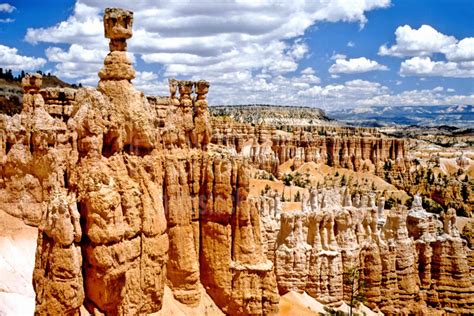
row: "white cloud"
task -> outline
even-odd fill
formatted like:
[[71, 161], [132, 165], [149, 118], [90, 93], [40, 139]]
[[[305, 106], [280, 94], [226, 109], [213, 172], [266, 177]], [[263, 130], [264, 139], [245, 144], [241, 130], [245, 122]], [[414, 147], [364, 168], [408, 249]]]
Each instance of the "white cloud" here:
[[4, 12], [11, 13], [16, 9], [15, 7], [7, 3], [0, 3], [0, 12]]
[[304, 69], [301, 72], [301, 74], [304, 74], [311, 75], [315, 73], [314, 69], [312, 67], [308, 67]]
[[465, 38], [460, 41], [456, 44], [449, 47], [446, 51], [446, 58], [451, 61], [474, 61], [474, 37], [468, 37], [470, 38]]
[[456, 92], [455, 91], [455, 89], [451, 88], [448, 88], [446, 91], [450, 93]]
[[0, 65], [2, 68], [16, 70], [36, 70], [42, 66], [46, 63], [46, 59], [19, 55], [18, 53], [18, 49], [6, 46], [0, 44]]
[[347, 56], [343, 54], [339, 54], [333, 53], [333, 54], [330, 59], [332, 60], [345, 59], [347, 58]]
[[429, 57], [436, 53], [444, 54], [447, 60], [455, 62], [466, 61], [474, 61], [474, 37], [465, 38], [459, 41], [455, 37], [442, 34], [432, 27], [428, 25], [423, 25], [418, 29], [412, 29], [408, 24], [397, 28], [396, 33], [396, 44], [390, 47], [383, 45], [379, 48], [379, 54], [400, 57]]
[[329, 69], [329, 73], [333, 74], [342, 73], [349, 73], [347, 74], [370, 72], [368, 71], [385, 70], [389, 69], [384, 65], [382, 65], [375, 61], [368, 59], [364, 57], [359, 58], [355, 58], [346, 60], [347, 59], [336, 59], [335, 64], [331, 65]]
[[88, 49], [78, 44], [72, 44], [67, 51], [57, 47], [50, 47], [44, 50], [49, 62], [55, 63], [55, 70], [52, 72], [58, 76], [58, 77], [83, 83], [84, 84], [95, 85], [98, 80], [97, 74], [102, 67], [104, 59], [108, 52], [105, 48], [101, 49], [97, 48]]
[[78, 1], [74, 8], [74, 14], [65, 21], [59, 23], [52, 27], [44, 28], [28, 28], [26, 33], [25, 40], [30, 43], [35, 44], [39, 42], [77, 44], [92, 46], [102, 46], [105, 42], [103, 38], [103, 24], [99, 15], [100, 9], [88, 6]]
[[[52, 72], [58, 76], [76, 81], [93, 85], [98, 82], [98, 71], [102, 68], [104, 59], [108, 52], [108, 49], [102, 48], [85, 48], [78, 44], [72, 44], [67, 51], [57, 47], [50, 47], [44, 50], [49, 62], [56, 63], [55, 68]], [[136, 62], [135, 56], [130, 53], [126, 53], [132, 62]]]
[[347, 47], [352, 47], [350, 48], [355, 47], [355, 43], [351, 41], [350, 40], [347, 44]]
[[292, 56], [295, 60], [299, 60], [303, 58], [308, 52], [309, 51], [309, 47], [304, 43], [299, 42], [301, 41], [296, 41], [292, 46], [290, 50], [290, 56]]
[[406, 105], [418, 106], [427, 105], [458, 105], [473, 104], [474, 100], [474, 94], [468, 95], [448, 95], [441, 93], [435, 89], [413, 90], [404, 91], [398, 94], [381, 94], [368, 99], [358, 101], [357, 105], [369, 106], [374, 105], [393, 105], [391, 106]]
[[[358, 0], [349, 5], [340, 1], [309, 1], [299, 0], [286, 3], [267, 0], [261, 1], [244, 1], [240, 0], [221, 2], [163, 1], [147, 0], [124, 3], [117, 0], [78, 0], [72, 15], [64, 21], [50, 27], [28, 29], [25, 38], [30, 43], [40, 42], [74, 44], [92, 50], [102, 50], [107, 43], [103, 36], [103, 27], [100, 15], [105, 7], [119, 6], [134, 11], [134, 36], [129, 42], [129, 51], [138, 56], [146, 63], [156, 63], [161, 69], [158, 81], [167, 76], [195, 78], [223, 78], [222, 74], [228, 74], [227, 85], [239, 84], [238, 80], [244, 76], [249, 80], [254, 80], [258, 87], [269, 89], [269, 81], [284, 74], [291, 85], [301, 85], [318, 82], [320, 79], [313, 74], [302, 74], [296, 82], [291, 76], [298, 68], [300, 61], [310, 54], [309, 48], [302, 38], [307, 29], [319, 21], [335, 22], [340, 21], [366, 23], [365, 13], [370, 10], [389, 6], [391, 0]], [[77, 56], [72, 48], [59, 51], [49, 51], [52, 62], [57, 63], [56, 70], [65, 70], [69, 77], [80, 75], [76, 72], [83, 63], [87, 71], [93, 72], [92, 63]], [[256, 78], [257, 74], [268, 74], [270, 78]]]
[[[7, 3], [0, 3], [0, 13], [2, 12], [11, 13], [16, 9], [15, 7]], [[15, 21], [14, 19], [10, 18], [2, 18], [1, 20], [0, 18], [0, 23], [11, 23]]]
[[54, 62], [63, 62], [67, 61], [71, 62], [96, 63], [103, 64], [104, 59], [108, 52], [109, 51], [104, 50], [94, 49], [87, 49], [82, 46], [78, 44], [74, 44], [69, 47], [68, 51], [64, 51], [64, 50], [58, 47], [51, 47], [47, 48], [45, 52], [47, 57], [49, 61]]
[[344, 21], [359, 22], [363, 26], [367, 21], [363, 11], [366, 11], [381, 8], [387, 8], [390, 4], [390, 0], [371, 0], [367, 1], [356, 0], [351, 2], [349, 6], [346, 1], [314, 1], [315, 5], [321, 8], [316, 13], [317, 20], [325, 20], [331, 22]]
[[168, 88], [168, 84], [167, 80], [159, 80], [159, 76], [153, 72], [147, 71], [139, 72], [139, 70], [136, 74], [136, 78], [132, 81], [136, 88], [144, 92], [148, 95], [168, 95], [169, 93]]
[[362, 107], [380, 105], [401, 106], [406, 105], [455, 105], [472, 104], [474, 101], [474, 95], [452, 95], [452, 92], [449, 88], [446, 95], [444, 88], [439, 86], [432, 89], [416, 90], [407, 90], [400, 93], [394, 93], [387, 87], [379, 83], [357, 79], [340, 84], [332, 84], [324, 86], [316, 85], [303, 90], [298, 93], [299, 96], [312, 98], [316, 106], [333, 109], [347, 107], [345, 108]]
[[457, 40], [452, 36], [445, 35], [439, 32], [429, 25], [423, 25], [418, 29], [412, 29], [408, 24], [397, 28], [395, 32], [396, 38], [396, 44], [389, 47], [382, 45], [379, 49], [379, 55], [385, 56], [386, 55], [399, 57], [416, 56], [430, 56], [434, 53], [444, 53], [449, 46], [455, 44]]
[[360, 99], [369, 98], [379, 94], [382, 92], [388, 92], [388, 88], [379, 83], [357, 79], [355, 80], [348, 81], [343, 84], [332, 84], [324, 86], [314, 86], [304, 91], [300, 91], [298, 94], [303, 96], [308, 95], [315, 97], [323, 97], [328, 101], [330, 100], [332, 104], [336, 103], [347, 104], [353, 103]]
[[[354, 80], [339, 84], [322, 85], [313, 68], [309, 67], [303, 68], [300, 62], [312, 53], [303, 37], [308, 28], [319, 21], [335, 21], [355, 22], [362, 25], [367, 22], [365, 13], [370, 10], [390, 6], [390, 0], [355, 0], [349, 5], [343, 0], [334, 1], [318, 0], [310, 1], [298, 0], [286, 3], [267, 0], [259, 1], [243, 1], [209, 2], [149, 0], [123, 2], [118, 0], [80, 0], [76, 4], [72, 15], [58, 24], [48, 27], [28, 29], [25, 39], [31, 43], [43, 42], [57, 44], [47, 49], [45, 53], [58, 75], [77, 80], [85, 84], [96, 84], [97, 73], [102, 64], [108, 41], [104, 39], [101, 12], [106, 7], [124, 7], [134, 11], [134, 35], [128, 46], [130, 52], [151, 66], [156, 64], [160, 72], [144, 71], [142, 62], [138, 67], [137, 76], [133, 83], [148, 94], [168, 94], [166, 76], [194, 79], [208, 79], [211, 83], [209, 98], [210, 104], [236, 104], [263, 103], [328, 107], [350, 107], [367, 104], [395, 104], [407, 102], [422, 104], [426, 101], [433, 101], [445, 104], [457, 104], [471, 100], [473, 96], [457, 96], [450, 94], [450, 99], [443, 95], [444, 91], [434, 92], [408, 91], [398, 95], [392, 94], [389, 88], [380, 83], [361, 80]], [[339, 55], [334, 60], [340, 59], [348, 63], [347, 69], [381, 70], [386, 67], [372, 60], [356, 58], [347, 60], [346, 56]], [[464, 44], [452, 58], [458, 58], [460, 67], [464, 55]], [[362, 64], [355, 67], [353, 59]], [[330, 77], [339, 77], [335, 72]]]
[[413, 58], [403, 61], [400, 67], [400, 75], [405, 76], [429, 76], [452, 77], [465, 78], [474, 77], [474, 62], [464, 62], [458, 63], [454, 62], [432, 61], [430, 57], [413, 57]]
[[[402, 62], [400, 68], [400, 74], [403, 76], [427, 76], [458, 77], [462, 78], [474, 76], [474, 37], [465, 38], [459, 41], [455, 37], [442, 34], [432, 27], [428, 25], [423, 25], [418, 29], [412, 29], [408, 24], [397, 28], [396, 33], [396, 43], [390, 47], [383, 45], [379, 48], [379, 54], [400, 57], [413, 57]], [[431, 59], [431, 55], [439, 53], [445, 56], [446, 60], [442, 60], [436, 61]]]

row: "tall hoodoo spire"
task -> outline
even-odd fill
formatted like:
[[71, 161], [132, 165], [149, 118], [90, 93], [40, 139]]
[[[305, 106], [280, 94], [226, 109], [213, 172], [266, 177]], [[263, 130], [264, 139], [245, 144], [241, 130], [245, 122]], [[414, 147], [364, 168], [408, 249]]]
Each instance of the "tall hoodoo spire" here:
[[106, 57], [104, 62], [104, 66], [99, 73], [100, 80], [131, 80], [135, 78], [135, 71], [130, 60], [126, 54], [127, 46], [126, 40], [132, 37], [133, 33], [132, 27], [133, 21], [133, 12], [118, 8], [106, 8], [104, 14], [104, 29], [106, 38], [110, 39], [109, 47], [110, 51]]

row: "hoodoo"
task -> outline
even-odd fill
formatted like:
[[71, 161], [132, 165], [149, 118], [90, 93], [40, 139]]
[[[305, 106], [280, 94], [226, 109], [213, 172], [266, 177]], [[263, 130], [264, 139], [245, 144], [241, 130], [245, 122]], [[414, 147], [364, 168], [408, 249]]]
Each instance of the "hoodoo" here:
[[350, 269], [356, 268], [365, 287], [366, 305], [375, 311], [391, 314], [425, 314], [440, 311], [455, 314], [474, 313], [473, 251], [461, 237], [456, 224], [456, 210], [451, 208], [437, 217], [425, 211], [421, 198], [416, 196], [410, 209], [399, 205], [386, 211], [384, 194], [372, 192], [351, 193], [350, 186], [309, 188], [296, 203], [285, 201], [281, 193], [269, 187], [259, 195], [251, 195], [252, 172], [261, 168], [277, 178], [281, 176], [279, 167], [286, 162], [296, 169], [305, 163], [318, 163], [356, 171], [381, 172], [385, 161], [394, 161], [397, 167], [406, 168], [406, 145], [403, 140], [371, 135], [365, 130], [337, 129], [334, 135], [324, 135], [321, 131], [298, 129], [284, 132], [264, 125], [254, 126], [229, 120], [211, 119], [207, 98], [210, 82], [169, 79], [170, 97], [147, 97], [133, 86], [135, 71], [127, 53], [127, 40], [132, 37], [133, 12], [109, 7], [104, 14], [104, 27], [110, 50], [99, 73], [98, 88], [62, 89], [41, 89], [42, 75], [28, 75], [23, 80], [23, 108], [21, 114], [0, 116], [0, 160], [1, 164], [0, 209], [39, 229], [33, 278], [37, 315], [78, 315], [85, 310], [94, 315], [144, 315], [159, 312], [165, 304], [164, 297], [169, 286], [174, 299], [190, 308], [203, 304], [203, 297], [210, 297], [223, 313], [231, 315], [278, 315], [281, 296], [291, 292], [305, 293], [321, 303], [335, 306], [349, 299], [352, 288], [344, 281]]

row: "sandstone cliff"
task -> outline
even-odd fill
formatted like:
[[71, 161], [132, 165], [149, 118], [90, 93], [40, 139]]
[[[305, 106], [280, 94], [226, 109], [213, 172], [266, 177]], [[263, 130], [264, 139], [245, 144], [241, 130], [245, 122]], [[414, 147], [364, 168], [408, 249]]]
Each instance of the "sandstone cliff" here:
[[472, 313], [474, 306], [474, 283], [470, 280], [469, 258], [471, 251], [457, 231], [455, 210], [451, 209], [441, 215], [441, 221], [421, 207], [421, 199], [417, 196], [410, 211], [402, 207], [386, 212], [382, 198], [376, 206], [374, 195], [360, 197], [356, 195], [353, 200], [346, 189], [340, 190], [313, 190], [309, 200], [302, 204], [301, 209], [280, 214], [278, 195], [260, 197], [253, 202], [261, 206], [263, 240], [268, 257], [274, 261], [279, 293], [284, 294], [291, 291], [306, 292], [319, 301], [327, 304], [349, 299], [351, 288], [344, 282], [346, 273], [355, 267], [360, 272], [360, 281], [364, 283], [363, 291], [369, 307], [387, 314], [422, 314], [443, 311], [448, 313], [465, 314]]
[[323, 110], [317, 108], [290, 106], [280, 106], [264, 105], [251, 104], [247, 105], [219, 106], [212, 106], [210, 109], [211, 114], [216, 117], [229, 117], [238, 122], [243, 122], [251, 124], [260, 124], [264, 123], [276, 126], [282, 125], [291, 126], [310, 126], [318, 125], [321, 123], [330, 124], [331, 120], [326, 115]]
[[213, 118], [213, 133], [211, 141], [215, 144], [230, 147], [237, 153], [249, 159], [256, 167], [273, 173], [276, 177], [279, 173], [278, 166], [291, 160], [293, 168], [297, 168], [304, 162], [324, 163], [330, 166], [346, 168], [357, 171], [369, 171], [379, 173], [383, 170], [384, 163], [389, 160], [405, 169], [405, 161], [407, 157], [404, 140], [383, 137], [372, 129], [354, 128], [328, 126], [298, 127], [288, 127], [289, 131], [278, 129], [273, 125], [260, 125], [254, 126], [244, 123], [238, 123], [232, 120], [224, 118]]
[[285, 212], [279, 194], [259, 197], [250, 196], [250, 163], [277, 174], [280, 163], [292, 160], [293, 165], [310, 160], [358, 170], [377, 171], [386, 160], [396, 161], [403, 168], [406, 154], [403, 141], [366, 134], [365, 130], [324, 129], [325, 133], [296, 129], [291, 132], [236, 123], [226, 126], [215, 120], [213, 135], [206, 97], [210, 84], [205, 81], [169, 81], [170, 97], [146, 97], [131, 84], [136, 72], [126, 54], [127, 41], [132, 35], [133, 12], [120, 9], [105, 9], [104, 26], [110, 50], [99, 73], [100, 81], [97, 89], [41, 89], [41, 75], [24, 77], [22, 113], [12, 116], [1, 115], [0, 144], [1, 171], [0, 209], [39, 228], [33, 277], [37, 315], [78, 315], [81, 307], [96, 315], [130, 315], [155, 313], [162, 309], [166, 290], [177, 302], [190, 307], [202, 306], [203, 297], [209, 296], [224, 313], [234, 315], [265, 315], [278, 313], [280, 296], [286, 293], [305, 292], [324, 304], [336, 304], [348, 299], [350, 289], [344, 281], [349, 268], [357, 267], [365, 286], [365, 294], [369, 307], [388, 313], [424, 313], [438, 311], [469, 314], [474, 311], [474, 289], [470, 272], [474, 256], [456, 229], [456, 213], [451, 208], [438, 219], [425, 212], [418, 196], [409, 211], [401, 208], [385, 213], [383, 198], [377, 204], [375, 194], [352, 196], [348, 190], [312, 189], [297, 210]]
[[[136, 74], [126, 54], [126, 40], [132, 36], [133, 12], [118, 9], [106, 9], [104, 17], [105, 36], [110, 39], [110, 51], [99, 74], [100, 81], [97, 89], [81, 89], [74, 91], [40, 90], [42, 77], [38, 74], [24, 78], [23, 110], [20, 115], [2, 117], [2, 185], [0, 193], [1, 208], [39, 228], [33, 283], [36, 294], [36, 314], [77, 315], [83, 304], [90, 313], [116, 315], [148, 314], [161, 310], [165, 284], [169, 285], [176, 300], [188, 305], [198, 305], [203, 285], [223, 312], [245, 314], [269, 314], [277, 311], [279, 299], [273, 265], [256, 246], [261, 245], [259, 212], [248, 203], [249, 181], [248, 167], [244, 162], [225, 151], [209, 151], [210, 128], [206, 97], [209, 87], [208, 82], [170, 81], [171, 97], [166, 99], [164, 112], [150, 102], [130, 84]], [[175, 95], [179, 87], [179, 100]]]

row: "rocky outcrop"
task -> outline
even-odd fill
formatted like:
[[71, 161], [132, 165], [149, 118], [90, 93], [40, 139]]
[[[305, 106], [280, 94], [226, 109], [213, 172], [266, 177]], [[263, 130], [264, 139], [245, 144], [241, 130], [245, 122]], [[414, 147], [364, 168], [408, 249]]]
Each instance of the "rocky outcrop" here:
[[[120, 9], [106, 9], [104, 16], [105, 36], [110, 39], [110, 51], [99, 74], [100, 79], [98, 89], [79, 89], [74, 94], [62, 96], [51, 90], [41, 90], [41, 75], [25, 77], [22, 113], [12, 117], [2, 116], [0, 207], [40, 228], [33, 281], [36, 294], [36, 315], [55, 314], [78, 315], [81, 305], [94, 314], [122, 315], [147, 314], [159, 311], [162, 307], [165, 284], [170, 287], [176, 300], [190, 306], [198, 305], [204, 287], [223, 312], [252, 315], [269, 314], [277, 311], [279, 299], [273, 265], [263, 254], [259, 211], [249, 203], [249, 169], [247, 164], [227, 150], [209, 147], [211, 129], [206, 98], [209, 82], [170, 81], [171, 98], [147, 98], [133, 87], [134, 69], [126, 54], [126, 40], [132, 36], [133, 12]], [[56, 105], [65, 111], [52, 111], [48, 105]], [[179, 87], [179, 99], [174, 95]], [[60, 99], [67, 100], [58, 105]]]
[[271, 125], [288, 126], [306, 126], [317, 125], [320, 123], [331, 124], [331, 120], [326, 115], [323, 110], [317, 108], [311, 107], [285, 106], [276, 106], [260, 104], [250, 104], [246, 105], [213, 106], [211, 109], [211, 115], [219, 117], [229, 117], [238, 122], [243, 122], [253, 124], [267, 123]]
[[84, 292], [82, 272], [82, 257], [80, 243], [82, 236], [82, 230], [80, 224], [80, 216], [73, 196], [68, 196], [65, 189], [56, 189], [52, 196], [40, 225], [39, 230], [33, 279], [33, 286], [36, 293], [36, 313], [41, 315], [48, 314], [77, 314], [78, 309], [82, 306], [84, 298]]
[[247, 314], [272, 313], [277, 311], [276, 305], [279, 300], [273, 268], [273, 264], [267, 260], [262, 251], [259, 213], [256, 208], [251, 207], [247, 197], [249, 188], [249, 174], [245, 170], [245, 165], [239, 165], [223, 157], [209, 162], [204, 170], [207, 179], [202, 188], [202, 192], [207, 198], [202, 202], [205, 206], [201, 215], [202, 250], [201, 254], [202, 280], [211, 296], [226, 313]]
[[[389, 211], [385, 218], [383, 197], [376, 206], [374, 195], [359, 198], [356, 194], [352, 200], [348, 190], [322, 190], [318, 192], [313, 189], [310, 198], [300, 210], [284, 212], [279, 220], [268, 207], [262, 207], [261, 212], [265, 243], [272, 245], [274, 235], [278, 236], [275, 245], [266, 247], [267, 258], [274, 258], [276, 276], [280, 295], [291, 291], [306, 292], [322, 303], [333, 303], [350, 297], [351, 287], [347, 285], [347, 273], [355, 268], [359, 271], [360, 281], [364, 283], [363, 292], [367, 305], [374, 309], [390, 314], [428, 313], [437, 310], [453, 313], [469, 313], [473, 311], [473, 298], [474, 285], [470, 279], [469, 258], [470, 251], [457, 232], [455, 211], [451, 209], [441, 216], [443, 224], [423, 209], [420, 198], [416, 197], [412, 207], [409, 211], [402, 207]], [[255, 204], [272, 202], [272, 197], [261, 197]], [[280, 222], [280, 229], [272, 229], [274, 222]]]
[[[365, 135], [360, 131], [350, 137], [341, 129], [338, 135], [324, 136], [314, 131], [295, 130], [290, 132], [241, 124], [214, 126], [218, 132], [212, 134], [206, 98], [210, 83], [169, 80], [170, 97], [146, 97], [135, 89], [131, 81], [136, 74], [126, 53], [126, 40], [132, 36], [133, 12], [119, 9], [106, 9], [104, 17], [105, 36], [110, 39], [109, 51], [100, 74], [98, 89], [58, 90], [41, 90], [41, 75], [26, 76], [21, 114], [0, 117], [0, 208], [39, 229], [33, 283], [36, 294], [36, 314], [78, 315], [82, 305], [92, 314], [123, 315], [150, 314], [162, 309], [165, 288], [169, 287], [175, 300], [189, 306], [200, 306], [204, 289], [224, 313], [243, 315], [277, 314], [280, 295], [292, 291], [305, 292], [324, 303], [336, 303], [349, 298], [350, 286], [344, 282], [348, 270], [356, 267], [365, 286], [365, 294], [369, 306], [387, 313], [425, 313], [440, 309], [453, 313], [472, 313], [474, 292], [470, 271], [473, 255], [457, 231], [455, 211], [451, 209], [441, 215], [442, 223], [424, 210], [417, 196], [411, 210], [400, 208], [385, 214], [383, 198], [376, 206], [376, 195], [352, 196], [348, 190], [311, 189], [298, 210], [285, 212], [279, 194], [275, 192], [263, 197], [250, 197], [250, 167], [246, 157], [254, 164], [277, 173], [279, 164], [292, 159], [295, 166], [305, 161], [315, 161], [354, 169], [379, 168], [384, 159], [403, 162], [405, 155], [403, 141]], [[229, 135], [237, 130], [236, 138]]]
[[279, 165], [291, 160], [295, 169], [307, 162], [323, 163], [330, 166], [347, 168], [357, 171], [370, 171], [379, 173], [383, 171], [384, 162], [390, 160], [404, 167], [404, 161], [406, 157], [405, 143], [403, 139], [385, 138], [375, 132], [371, 134], [362, 129], [338, 127], [311, 127], [303, 128], [293, 127], [290, 132], [277, 129], [270, 125], [261, 125], [253, 126], [242, 123], [237, 123], [227, 119], [213, 118], [213, 135], [211, 141], [215, 144], [227, 146], [233, 149], [238, 153], [247, 158], [257, 167], [277, 175]]
[[46, 88], [39, 91], [43, 98], [45, 102], [45, 109], [51, 116], [64, 118], [65, 121], [70, 117], [75, 105], [75, 96], [76, 90], [72, 88], [53, 88], [49, 87], [51, 88]]
[[45, 101], [39, 92], [41, 85], [41, 76], [37, 74], [23, 78], [23, 87], [24, 91], [22, 112], [12, 117], [4, 115], [0, 117], [0, 151], [2, 179], [2, 185], [0, 191], [0, 208], [10, 214], [23, 219], [28, 224], [38, 226], [45, 211], [45, 202], [49, 201], [52, 189], [58, 182], [63, 182], [65, 170], [71, 166], [72, 159], [70, 138], [74, 135], [68, 132], [67, 124], [60, 119], [50, 116], [44, 109]]

